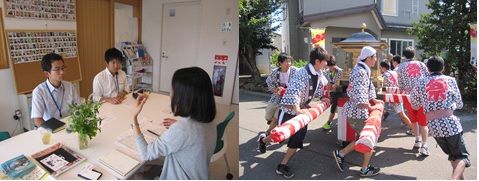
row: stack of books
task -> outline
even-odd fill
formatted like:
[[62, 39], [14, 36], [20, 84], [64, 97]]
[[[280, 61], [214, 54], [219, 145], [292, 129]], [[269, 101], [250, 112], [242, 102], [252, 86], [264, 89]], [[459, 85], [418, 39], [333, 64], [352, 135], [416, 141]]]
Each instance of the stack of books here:
[[56, 177], [77, 165], [87, 159], [79, 154], [71, 150], [65, 146], [60, 143], [58, 143], [46, 149], [32, 155], [32, 157], [36, 160], [46, 169], [48, 173], [54, 177]]

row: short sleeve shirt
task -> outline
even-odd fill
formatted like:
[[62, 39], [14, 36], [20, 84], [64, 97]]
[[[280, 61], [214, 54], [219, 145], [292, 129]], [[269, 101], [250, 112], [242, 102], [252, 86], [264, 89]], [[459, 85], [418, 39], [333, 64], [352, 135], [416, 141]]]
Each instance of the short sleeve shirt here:
[[[63, 118], [69, 115], [69, 109], [68, 104], [72, 104], [74, 102], [79, 103], [79, 98], [75, 86], [71, 83], [66, 81], [62, 81], [60, 88], [56, 88], [47, 80], [40, 84], [33, 90], [32, 95], [32, 103], [31, 118], [42, 118], [46, 121], [54, 116], [57, 120]], [[61, 111], [61, 116], [59, 115]]]

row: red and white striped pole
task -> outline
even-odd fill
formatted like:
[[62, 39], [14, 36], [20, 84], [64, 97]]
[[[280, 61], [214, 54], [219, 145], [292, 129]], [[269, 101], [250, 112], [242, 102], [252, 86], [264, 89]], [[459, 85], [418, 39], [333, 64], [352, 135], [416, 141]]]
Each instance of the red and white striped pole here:
[[376, 104], [377, 109], [373, 110], [369, 115], [368, 119], [367, 119], [358, 139], [355, 143], [354, 149], [359, 152], [364, 153], [370, 153], [376, 144], [380, 135], [381, 127], [381, 117], [383, 112], [384, 106], [383, 104]]
[[408, 104], [410, 103], [409, 99], [409, 95], [401, 94], [392, 94], [386, 93], [388, 94], [384, 94], [383, 97], [384, 102], [397, 103], [403, 103]]
[[394, 94], [404, 94], [404, 91], [400, 91], [398, 87], [384, 87], [383, 90], [384, 91], [387, 93]]
[[296, 133], [296, 132], [315, 119], [320, 115], [327, 109], [331, 106], [330, 101], [324, 101], [308, 109], [310, 111], [306, 114], [302, 114], [298, 115], [284, 123], [278, 126], [271, 131], [270, 137], [273, 141], [274, 142], [279, 142], [283, 141]]

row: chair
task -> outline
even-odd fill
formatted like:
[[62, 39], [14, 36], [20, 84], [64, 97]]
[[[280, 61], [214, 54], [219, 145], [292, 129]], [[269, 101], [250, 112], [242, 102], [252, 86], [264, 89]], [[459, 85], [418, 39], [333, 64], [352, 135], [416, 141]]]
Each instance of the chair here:
[[0, 132], [0, 141], [6, 140], [6, 139], [10, 138], [10, 136], [9, 132], [5, 131], [1, 131], [3, 132]]
[[217, 160], [223, 156], [224, 159], [227, 167], [227, 173], [226, 177], [229, 181], [230, 180], [234, 177], [231, 173], [230, 169], [226, 155], [227, 141], [225, 133], [225, 129], [228, 124], [233, 117], [235, 116], [235, 112], [233, 110], [225, 119], [224, 121], [218, 124], [217, 125], [217, 138], [216, 147], [213, 155], [210, 160], [210, 162], [213, 162]]

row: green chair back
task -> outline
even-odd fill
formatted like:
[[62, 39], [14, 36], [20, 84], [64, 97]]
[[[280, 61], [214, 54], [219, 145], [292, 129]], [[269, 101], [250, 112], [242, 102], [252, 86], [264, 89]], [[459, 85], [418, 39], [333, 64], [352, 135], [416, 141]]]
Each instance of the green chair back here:
[[6, 140], [6, 139], [10, 138], [10, 136], [9, 132], [5, 131], [1, 131], [3, 132], [0, 132], [0, 141]]
[[228, 124], [233, 117], [235, 116], [235, 112], [233, 110], [225, 119], [225, 120], [217, 125], [217, 140], [216, 147], [214, 153], [216, 153], [220, 151], [223, 147], [224, 145], [224, 141], [222, 139], [225, 132], [225, 129]]

